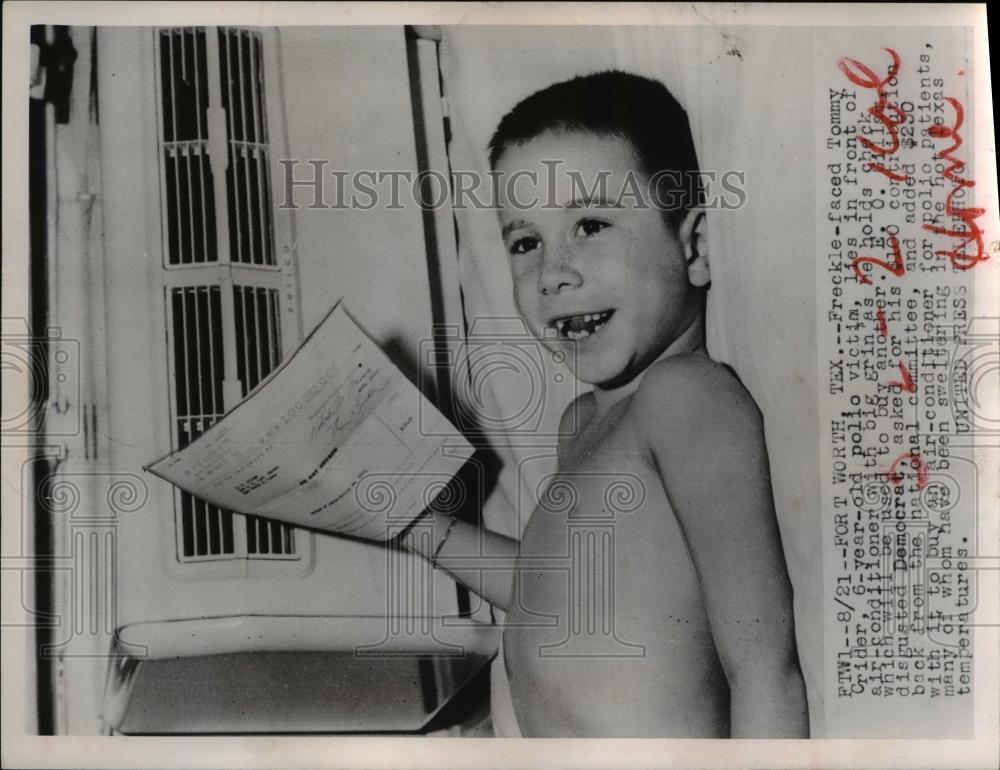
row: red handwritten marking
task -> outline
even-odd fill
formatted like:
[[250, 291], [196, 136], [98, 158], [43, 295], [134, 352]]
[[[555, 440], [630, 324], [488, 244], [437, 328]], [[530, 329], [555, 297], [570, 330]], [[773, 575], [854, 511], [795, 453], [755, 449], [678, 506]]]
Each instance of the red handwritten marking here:
[[862, 270], [860, 265], [864, 263], [870, 263], [885, 269], [897, 277], [902, 276], [906, 271], [899, 244], [896, 236], [889, 236], [889, 243], [893, 255], [894, 260], [892, 264], [886, 261], [867, 256], [857, 257], [852, 261], [851, 266], [860, 282], [864, 284], [873, 284], [872, 280]]
[[884, 337], [889, 337], [889, 331], [885, 314], [883, 309], [879, 308], [876, 315], [878, 324], [879, 334]]
[[[901, 59], [892, 48], [884, 48], [893, 60], [886, 78], [880, 78], [871, 68], [856, 59], [845, 57], [839, 60], [838, 67], [851, 82], [860, 87], [876, 91], [877, 101], [866, 112], [882, 124], [888, 135], [890, 143], [886, 146], [877, 144], [864, 136], [858, 136], [858, 141], [866, 148], [879, 155], [894, 155], [900, 147], [898, 127], [907, 121], [908, 114], [901, 106], [889, 100], [886, 91], [886, 86], [900, 69]], [[910, 177], [892, 172], [881, 164], [872, 163], [869, 169], [884, 174], [893, 181], [907, 181]]]
[[900, 456], [893, 462], [887, 475], [889, 482], [894, 485], [900, 484], [903, 479], [903, 474], [897, 468], [901, 462], [908, 462], [913, 471], [917, 474], [917, 490], [921, 489], [927, 484], [928, 478], [928, 471], [926, 466], [920, 456], [914, 452], [909, 452]]
[[883, 174], [892, 181], [905, 182], [911, 178], [907, 175], [894, 172], [879, 163], [871, 162], [866, 170], [873, 171]]
[[888, 386], [898, 385], [903, 390], [910, 393], [916, 392], [917, 387], [905, 363], [900, 359], [899, 366], [900, 372], [902, 377], [902, 381], [889, 381]]
[[[955, 269], [967, 270], [988, 259], [985, 250], [983, 231], [974, 220], [986, 213], [984, 208], [956, 207], [953, 203], [953, 197], [958, 190], [975, 187], [976, 181], [959, 176], [966, 164], [952, 155], [964, 144], [959, 131], [964, 122], [964, 110], [960, 101], [952, 97], [945, 97], [945, 101], [955, 110], [955, 122], [950, 128], [940, 123], [927, 128], [927, 134], [936, 139], [953, 139], [952, 145], [934, 155], [935, 159], [948, 161], [942, 176], [956, 185], [948, 193], [945, 204], [945, 214], [949, 217], [960, 219], [966, 227], [963, 231], [929, 223], [923, 223], [923, 229], [938, 235], [963, 239], [956, 249], [935, 251], [936, 256], [947, 256]], [[975, 243], [975, 254], [966, 253], [966, 245]]]

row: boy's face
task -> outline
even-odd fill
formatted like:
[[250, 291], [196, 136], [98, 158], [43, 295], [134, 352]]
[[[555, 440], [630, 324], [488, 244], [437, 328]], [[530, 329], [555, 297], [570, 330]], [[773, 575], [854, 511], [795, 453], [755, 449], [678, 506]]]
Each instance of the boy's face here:
[[[498, 161], [500, 221], [511, 267], [516, 305], [534, 334], [551, 349], [564, 351], [579, 380], [598, 386], [617, 387], [637, 376], [700, 318], [702, 307], [696, 286], [704, 286], [709, 280], [705, 254], [688, 264], [697, 215], [691, 213], [677, 232], [666, 223], [663, 212], [650, 202], [647, 177], [629, 141], [618, 137], [576, 132], [549, 131], [520, 146], [509, 147]], [[602, 174], [607, 177], [604, 191], [594, 189]], [[521, 174], [507, 189], [512, 174]]]

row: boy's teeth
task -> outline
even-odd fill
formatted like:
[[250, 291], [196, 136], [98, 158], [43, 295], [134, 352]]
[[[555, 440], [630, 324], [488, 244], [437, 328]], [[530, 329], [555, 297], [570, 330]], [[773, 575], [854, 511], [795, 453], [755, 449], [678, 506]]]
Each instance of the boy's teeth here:
[[611, 317], [612, 313], [608, 311], [603, 313], [588, 313], [556, 320], [554, 324], [558, 333], [574, 340], [584, 339], [599, 331]]

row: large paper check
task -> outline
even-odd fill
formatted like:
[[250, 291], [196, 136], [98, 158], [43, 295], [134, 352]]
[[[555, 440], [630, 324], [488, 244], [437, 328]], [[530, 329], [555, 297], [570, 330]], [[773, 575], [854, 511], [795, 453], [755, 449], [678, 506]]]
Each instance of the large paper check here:
[[[147, 470], [213, 504], [236, 512], [275, 518], [294, 524], [367, 539], [386, 540], [430, 505], [443, 477], [451, 477], [473, 453], [472, 445], [441, 414], [349, 317], [338, 304], [280, 368], [219, 422], [192, 443], [147, 466]], [[438, 480], [433, 486], [421, 482], [428, 477]]]

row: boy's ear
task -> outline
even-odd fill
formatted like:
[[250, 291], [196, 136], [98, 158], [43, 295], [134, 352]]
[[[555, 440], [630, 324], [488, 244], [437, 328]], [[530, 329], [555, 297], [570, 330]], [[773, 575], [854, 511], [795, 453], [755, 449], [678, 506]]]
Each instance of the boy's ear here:
[[709, 247], [705, 211], [692, 210], [688, 212], [683, 221], [679, 230], [679, 234], [684, 250], [689, 281], [693, 286], [700, 287], [707, 286], [711, 281], [709, 254]]

